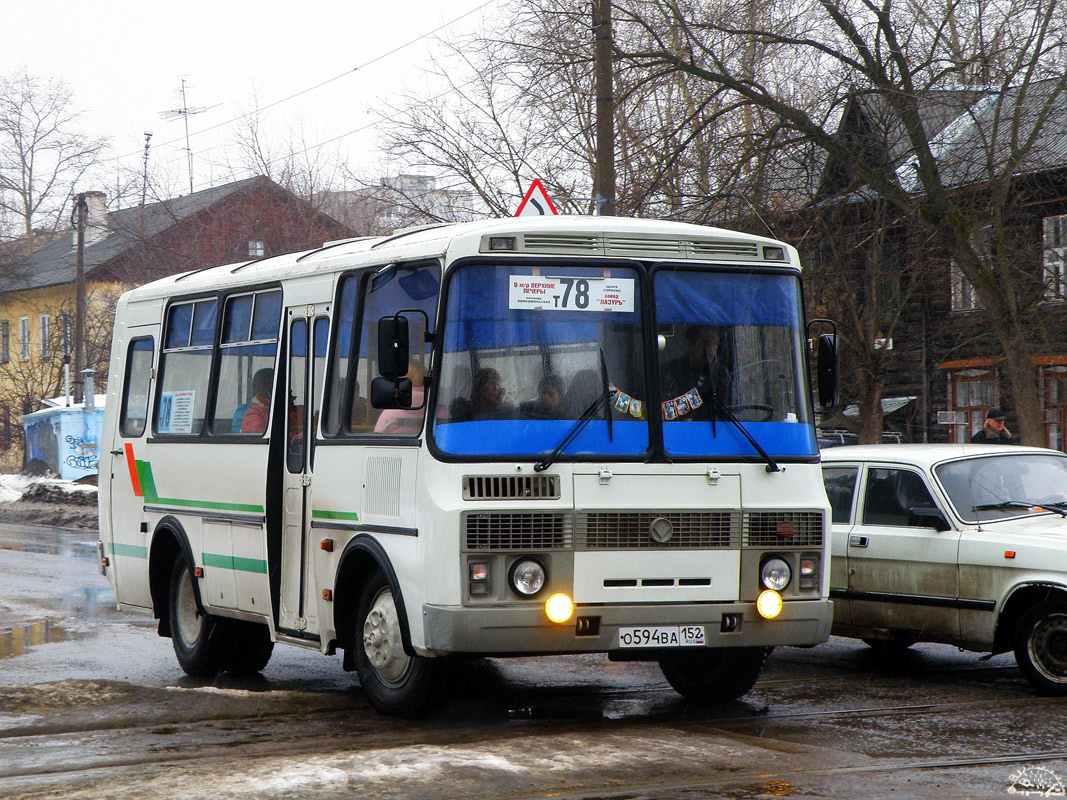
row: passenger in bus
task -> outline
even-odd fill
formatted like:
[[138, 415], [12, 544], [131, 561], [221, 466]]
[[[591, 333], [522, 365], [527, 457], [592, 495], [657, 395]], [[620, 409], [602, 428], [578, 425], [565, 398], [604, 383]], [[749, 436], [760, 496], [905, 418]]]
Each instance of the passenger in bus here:
[[557, 419], [562, 418], [563, 388], [563, 382], [558, 376], [551, 374], [545, 374], [538, 383], [538, 397], [520, 403], [519, 409], [521, 416], [534, 419]]
[[515, 411], [514, 406], [505, 401], [506, 389], [502, 384], [499, 373], [494, 368], [480, 368], [473, 374], [471, 398], [457, 397], [450, 406], [451, 419], [454, 423], [473, 420], [511, 418]]
[[241, 433], [262, 433], [266, 431], [268, 421], [271, 395], [273, 383], [273, 368], [263, 368], [254, 373], [251, 384], [253, 399], [252, 403], [245, 413], [241, 421]]
[[667, 419], [690, 420], [711, 420], [712, 408], [711, 399], [713, 395], [724, 405], [729, 405], [729, 373], [722, 361], [719, 353], [722, 334], [719, 328], [710, 325], [694, 324], [687, 327], [685, 333], [685, 353], [667, 363], [662, 372], [663, 379], [661, 400], [675, 410], [676, 416]]

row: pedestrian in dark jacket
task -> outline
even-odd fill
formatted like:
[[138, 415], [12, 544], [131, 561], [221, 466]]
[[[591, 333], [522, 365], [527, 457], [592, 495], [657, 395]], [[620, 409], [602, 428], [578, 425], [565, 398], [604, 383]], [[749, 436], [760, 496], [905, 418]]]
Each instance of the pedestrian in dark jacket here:
[[1013, 444], [1013, 439], [1011, 433], [1005, 426], [1005, 416], [1002, 410], [998, 408], [991, 408], [987, 413], [983, 427], [972, 436], [972, 443], [986, 443]]

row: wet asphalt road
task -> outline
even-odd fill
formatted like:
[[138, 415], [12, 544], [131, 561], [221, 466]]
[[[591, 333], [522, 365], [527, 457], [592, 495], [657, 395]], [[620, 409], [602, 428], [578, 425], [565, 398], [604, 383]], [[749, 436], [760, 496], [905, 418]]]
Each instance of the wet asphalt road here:
[[1008, 654], [986, 661], [944, 646], [919, 645], [896, 660], [879, 659], [861, 643], [837, 638], [814, 649], [776, 649], [755, 689], [741, 701], [721, 707], [694, 707], [675, 694], [651, 664], [613, 664], [599, 656], [476, 661], [457, 669], [450, 693], [435, 713], [420, 723], [383, 719], [370, 710], [353, 677], [341, 670], [340, 658], [279, 646], [268, 668], [254, 680], [205, 683], [186, 678], [149, 620], [115, 610], [110, 588], [95, 568], [94, 533], [0, 524], [0, 798], [470, 798], [799, 798], [857, 797], [982, 798], [1041, 791], [1061, 797], [1067, 777], [1067, 700], [1036, 697]]

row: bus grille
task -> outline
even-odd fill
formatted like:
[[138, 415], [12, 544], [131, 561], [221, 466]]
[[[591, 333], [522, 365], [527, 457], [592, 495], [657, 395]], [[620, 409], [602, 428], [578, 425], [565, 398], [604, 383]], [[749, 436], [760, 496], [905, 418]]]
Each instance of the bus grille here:
[[487, 513], [469, 512], [463, 515], [463, 528], [467, 550], [537, 550], [570, 548], [572, 544], [570, 513]]
[[[736, 545], [739, 538], [736, 534], [736, 515], [729, 512], [657, 511], [632, 511], [616, 512], [577, 512], [575, 526], [578, 549], [643, 549], [726, 548]], [[655, 519], [662, 517], [671, 522], [673, 533], [666, 542], [655, 541], [650, 534], [650, 527]]]
[[463, 476], [463, 500], [472, 500], [491, 499], [495, 500], [514, 499], [560, 499], [560, 481], [557, 475], [545, 476]]
[[750, 547], [788, 547], [795, 548], [820, 547], [823, 542], [823, 516], [821, 512], [801, 512], [749, 512], [744, 515], [743, 529], [744, 535], [744, 545]]

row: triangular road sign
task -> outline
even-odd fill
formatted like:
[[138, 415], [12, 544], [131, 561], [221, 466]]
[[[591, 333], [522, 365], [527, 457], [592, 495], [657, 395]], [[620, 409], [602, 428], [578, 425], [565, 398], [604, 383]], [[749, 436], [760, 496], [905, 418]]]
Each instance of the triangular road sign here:
[[535, 215], [558, 215], [558, 211], [549, 197], [540, 179], [534, 179], [524, 196], [514, 216]]

